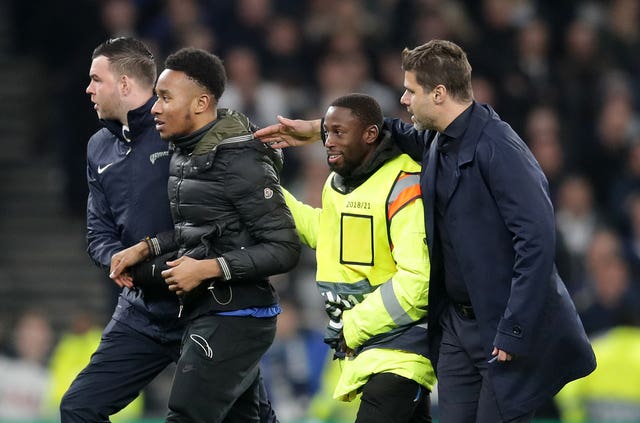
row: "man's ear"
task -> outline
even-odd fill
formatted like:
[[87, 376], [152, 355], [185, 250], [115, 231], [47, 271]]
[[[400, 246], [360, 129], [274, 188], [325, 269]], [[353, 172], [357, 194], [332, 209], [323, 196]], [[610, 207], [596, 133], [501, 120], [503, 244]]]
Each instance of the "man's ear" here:
[[208, 107], [211, 107], [214, 100], [212, 96], [208, 94], [203, 93], [196, 97], [195, 106], [195, 113], [199, 114], [204, 112], [210, 108]]
[[437, 104], [442, 104], [446, 98], [448, 94], [447, 89], [444, 85], [440, 84], [434, 88], [432, 95], [434, 96], [434, 103]]
[[380, 129], [379, 129], [378, 125], [370, 125], [364, 130], [363, 137], [364, 139], [367, 144], [372, 144], [376, 142], [380, 133]]
[[128, 76], [126, 75], [121, 75], [118, 82], [121, 95], [125, 96], [131, 93], [132, 87], [132, 82]]

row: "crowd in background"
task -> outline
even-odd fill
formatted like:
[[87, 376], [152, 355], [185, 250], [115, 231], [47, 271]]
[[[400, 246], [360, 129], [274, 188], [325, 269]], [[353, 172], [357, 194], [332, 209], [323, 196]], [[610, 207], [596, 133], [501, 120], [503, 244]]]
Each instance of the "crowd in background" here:
[[[535, 155], [548, 179], [557, 218], [557, 264], [589, 335], [594, 338], [617, 326], [640, 326], [640, 0], [581, 1], [479, 0], [67, 0], [12, 2], [15, 55], [37, 58], [45, 72], [47, 92], [42, 99], [40, 148], [58, 156], [66, 177], [66, 195], [70, 214], [82, 216], [86, 200], [85, 145], [99, 124], [85, 91], [92, 49], [107, 38], [124, 35], [138, 36], [153, 48], [160, 68], [166, 55], [183, 46], [202, 47], [222, 57], [230, 79], [220, 106], [238, 109], [259, 126], [274, 123], [277, 114], [295, 118], [319, 118], [331, 100], [350, 91], [370, 94], [379, 101], [386, 116], [409, 118], [398, 101], [404, 89], [400, 52], [435, 38], [454, 40], [467, 51], [473, 70], [473, 85], [476, 101], [488, 103], [519, 133]], [[312, 251], [306, 251], [296, 271], [274, 278], [286, 312], [280, 317], [276, 341], [264, 360], [264, 373], [275, 408], [284, 422], [304, 418], [315, 408], [317, 420], [327, 419], [328, 401], [316, 407], [313, 402], [325, 395], [322, 376], [331, 370], [324, 367], [327, 348], [322, 344], [323, 310], [314, 282], [315, 263]], [[60, 348], [42, 316], [30, 311], [4, 340], [0, 368], [17, 369], [5, 361], [20, 358], [32, 381], [27, 384], [39, 396], [53, 373], [55, 350]], [[321, 186], [329, 170], [320, 144], [317, 148], [287, 149], [281, 183], [307, 203], [318, 205]], [[30, 344], [23, 325], [37, 331], [40, 345]], [[0, 418], [8, 418], [4, 404], [2, 377], [0, 381]], [[34, 411], [33, 398], [18, 398]], [[89, 332], [87, 327], [70, 329], [69, 334]]]

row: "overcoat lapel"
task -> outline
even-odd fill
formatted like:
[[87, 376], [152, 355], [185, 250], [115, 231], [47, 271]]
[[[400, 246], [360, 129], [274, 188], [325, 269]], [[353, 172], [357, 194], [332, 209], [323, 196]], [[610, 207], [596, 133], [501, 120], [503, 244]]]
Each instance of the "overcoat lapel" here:
[[492, 110], [487, 110], [474, 104], [474, 109], [469, 122], [469, 125], [458, 141], [460, 143], [456, 169], [448, 191], [445, 206], [447, 207], [460, 182], [461, 169], [470, 163], [474, 160], [477, 144], [482, 133], [491, 116]]
[[430, 258], [431, 258], [434, 244], [434, 228], [435, 184], [438, 154], [437, 149], [437, 141], [439, 133], [435, 133], [435, 136], [432, 138], [428, 153], [425, 174], [425, 179], [424, 184], [425, 188], [425, 192], [423, 196], [424, 200], [425, 218], [425, 225], [427, 240], [427, 244]]

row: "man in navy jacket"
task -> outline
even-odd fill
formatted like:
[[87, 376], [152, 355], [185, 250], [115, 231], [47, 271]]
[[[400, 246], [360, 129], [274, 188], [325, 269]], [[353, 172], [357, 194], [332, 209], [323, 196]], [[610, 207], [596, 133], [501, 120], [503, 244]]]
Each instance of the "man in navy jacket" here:
[[[449, 41], [433, 40], [423, 45], [403, 52], [404, 85], [406, 90], [400, 101], [412, 115], [413, 126], [397, 120], [385, 120], [401, 148], [423, 163], [421, 182], [431, 266], [429, 333], [431, 356], [438, 378], [440, 422], [445, 423], [463, 423], [530, 422], [536, 410], [570, 381], [588, 375], [595, 367], [595, 357], [570, 297], [555, 268], [555, 222], [546, 179], [534, 157], [521, 139], [489, 106], [475, 103], [471, 87], [471, 67], [463, 50]], [[293, 121], [279, 117], [280, 123], [263, 129], [255, 134], [276, 148], [302, 144], [315, 139], [320, 133], [321, 121]]]
[[[94, 50], [89, 75], [91, 80], [86, 90], [104, 127], [91, 136], [87, 148], [87, 176], [89, 187], [87, 210], [87, 228], [88, 252], [93, 261], [107, 271], [113, 255], [149, 236], [173, 230], [173, 222], [170, 214], [167, 187], [172, 150], [167, 142], [162, 140], [156, 129], [151, 109], [156, 100], [153, 93], [156, 76], [156, 66], [153, 55], [144, 43], [129, 37], [120, 37], [103, 42]], [[78, 375], [62, 399], [60, 409], [62, 422], [90, 422], [105, 421], [136, 398], [140, 391], [170, 364], [178, 359], [185, 322], [179, 318], [179, 298], [163, 284], [157, 286], [140, 279], [125, 283], [115, 280], [122, 289], [111, 320], [103, 331], [101, 342], [86, 368]], [[260, 421], [278, 422], [261, 383]]]
[[[143, 42], [130, 38], [116, 38], [104, 42], [94, 50], [89, 74], [90, 82], [86, 89], [103, 126], [90, 139], [87, 146], [87, 177], [89, 188], [87, 207], [87, 230], [88, 252], [93, 261], [107, 271], [113, 254], [137, 242], [146, 236], [173, 229], [168, 205], [167, 186], [170, 153], [168, 145], [159, 138], [150, 110], [155, 100], [153, 91], [157, 71], [153, 56]], [[101, 342], [86, 368], [78, 375], [62, 399], [60, 409], [62, 422], [88, 422], [105, 421], [136, 398], [140, 391], [171, 363], [176, 361], [184, 328], [178, 317], [178, 298], [166, 289], [148, 289], [120, 284], [122, 290], [110, 322], [103, 332]]]

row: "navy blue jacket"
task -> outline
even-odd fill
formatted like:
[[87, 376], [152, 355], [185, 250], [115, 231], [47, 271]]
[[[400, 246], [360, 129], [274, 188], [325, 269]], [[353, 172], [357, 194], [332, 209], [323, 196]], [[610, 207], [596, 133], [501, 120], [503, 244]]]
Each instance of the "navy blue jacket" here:
[[[554, 266], [555, 244], [555, 220], [546, 179], [537, 162], [520, 137], [489, 106], [474, 103], [468, 125], [461, 138], [457, 169], [448, 193], [443, 222], [450, 236], [456, 258], [485, 342], [487, 360], [494, 346], [516, 355], [512, 362], [489, 364], [489, 371], [501, 413], [508, 420], [538, 408], [570, 381], [588, 374], [595, 368], [595, 357], [572, 301]], [[429, 297], [429, 330], [431, 359], [436, 368], [441, 334], [439, 320], [448, 300], [445, 288], [441, 262], [436, 262], [438, 254], [434, 254], [434, 202], [433, 163], [429, 163], [431, 142], [435, 133], [414, 130], [413, 126], [398, 120], [386, 120], [385, 127], [390, 128], [401, 148], [423, 164], [421, 179], [429, 251], [432, 267]]]
[[[168, 169], [171, 153], [168, 143], [160, 138], [150, 111], [156, 99], [152, 97], [145, 105], [128, 113], [129, 130], [125, 139], [122, 125], [116, 121], [100, 121], [105, 126], [90, 138], [87, 148], [87, 177], [89, 188], [87, 211], [87, 235], [89, 256], [99, 265], [108, 268], [113, 254], [136, 243], [145, 237], [173, 229], [167, 191]], [[121, 294], [113, 318], [126, 324], [140, 332], [161, 340], [180, 340], [182, 333], [181, 322], [177, 319], [178, 311], [177, 297], [167, 290], [147, 297], [141, 288], [130, 289], [125, 287]]]

